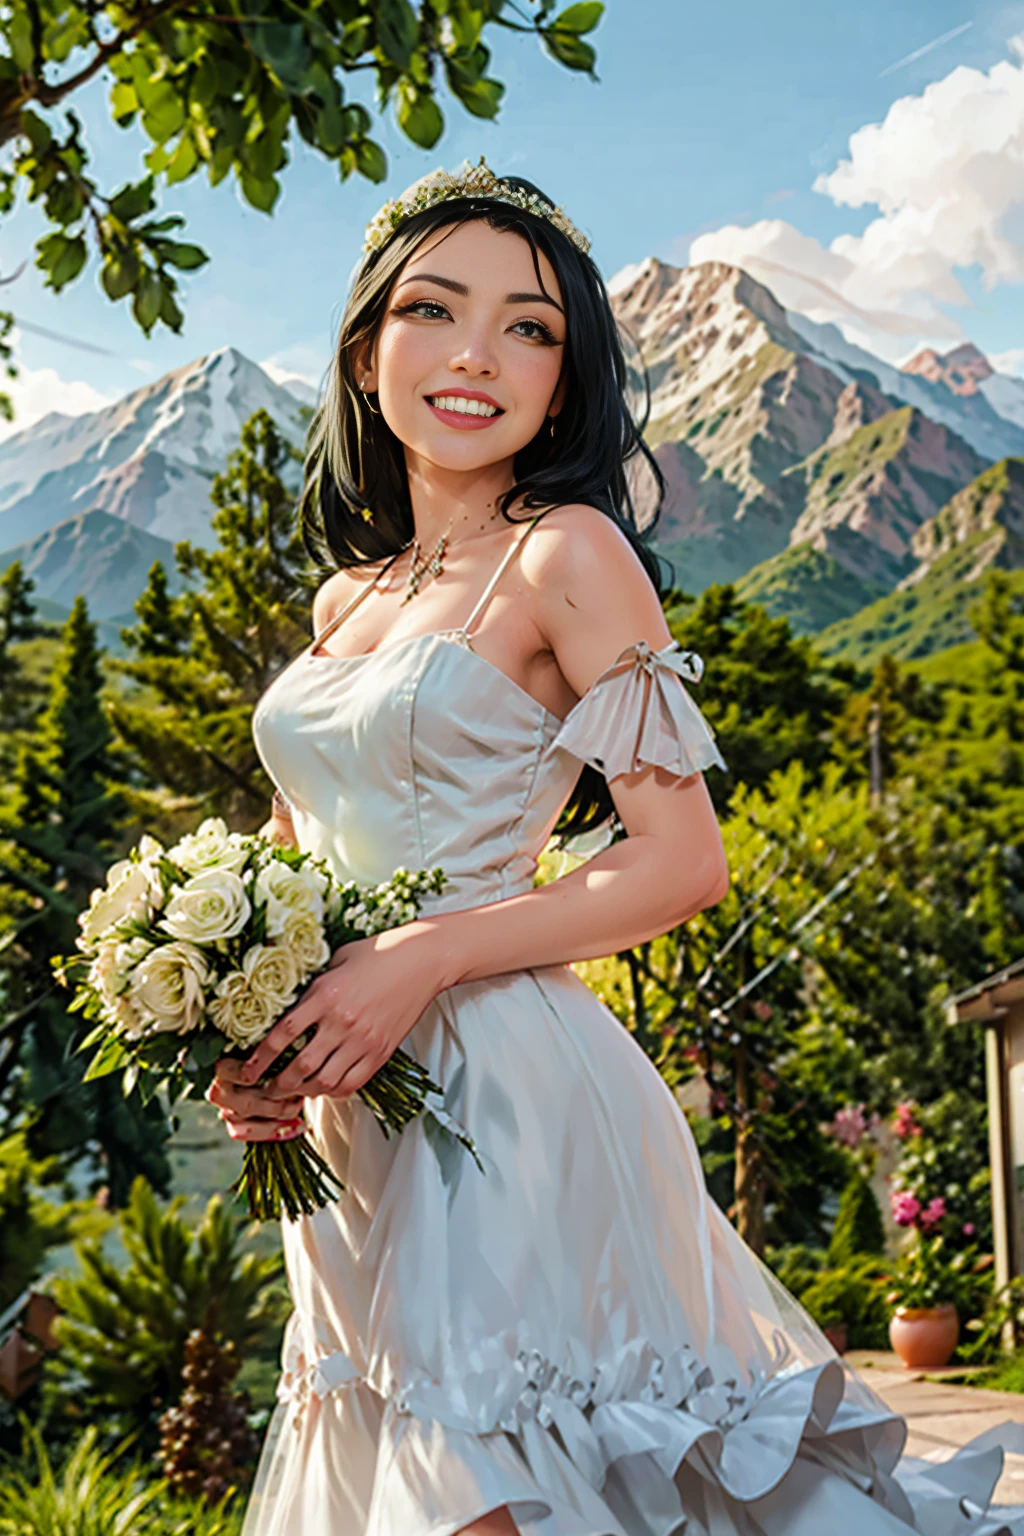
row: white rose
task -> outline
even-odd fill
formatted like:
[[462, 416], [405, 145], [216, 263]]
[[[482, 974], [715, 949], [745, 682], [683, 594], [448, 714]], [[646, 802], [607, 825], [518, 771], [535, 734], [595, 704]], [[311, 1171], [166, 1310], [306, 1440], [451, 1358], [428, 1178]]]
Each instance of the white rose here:
[[206, 957], [201, 950], [188, 943], [177, 941], [155, 947], [136, 966], [130, 986], [130, 1004], [159, 1032], [187, 1033], [198, 1026], [204, 1010], [204, 988], [211, 979], [211, 971]]
[[117, 862], [108, 869], [106, 887], [97, 887], [91, 894], [89, 908], [78, 915], [81, 940], [87, 944], [93, 944], [102, 939], [115, 925], [129, 919], [147, 923], [152, 915], [151, 906], [152, 887], [149, 868], [144, 864], [126, 859]]
[[205, 819], [194, 832], [183, 837], [167, 854], [172, 861], [192, 875], [211, 869], [226, 869], [238, 875], [248, 859], [250, 851], [241, 837], [229, 831], [223, 819], [218, 816]]
[[258, 944], [251, 947], [242, 959], [242, 969], [254, 994], [263, 999], [276, 1020], [293, 1002], [300, 979], [295, 954], [286, 946]]
[[326, 966], [332, 955], [321, 924], [314, 914], [299, 911], [290, 914], [285, 920], [279, 942], [289, 948], [295, 957], [300, 972], [303, 978], [313, 972], [319, 972]]
[[176, 938], [203, 945], [236, 936], [244, 930], [251, 916], [251, 906], [242, 878], [228, 869], [213, 868], [194, 876], [183, 885], [173, 886], [165, 915], [157, 925]]
[[266, 907], [266, 932], [269, 937], [280, 937], [288, 919], [297, 913], [309, 914], [321, 923], [324, 915], [323, 878], [316, 870], [293, 869], [281, 860], [271, 860], [259, 873], [254, 884], [254, 899], [265, 901]]
[[254, 1046], [262, 1040], [278, 1016], [269, 1009], [264, 998], [252, 989], [249, 977], [241, 971], [234, 971], [225, 976], [218, 984], [215, 997], [210, 1001], [209, 1014], [214, 1025], [233, 1042], [244, 1047]]
[[143, 834], [138, 845], [138, 850], [142, 859], [153, 862], [164, 853], [163, 845], [149, 834]]

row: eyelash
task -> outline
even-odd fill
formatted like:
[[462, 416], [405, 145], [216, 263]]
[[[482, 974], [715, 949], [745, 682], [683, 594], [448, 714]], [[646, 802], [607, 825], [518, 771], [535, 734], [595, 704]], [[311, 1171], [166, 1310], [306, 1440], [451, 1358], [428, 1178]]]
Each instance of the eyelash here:
[[[557, 341], [554, 335], [544, 323], [538, 320], [530, 318], [525, 318], [516, 325], [531, 325], [537, 327], [541, 335], [524, 339], [541, 341], [545, 345], [558, 345]], [[397, 313], [404, 315], [412, 313], [425, 307], [431, 307], [441, 311], [446, 317], [449, 313], [444, 305], [439, 301], [431, 299], [422, 299], [397, 308]]]

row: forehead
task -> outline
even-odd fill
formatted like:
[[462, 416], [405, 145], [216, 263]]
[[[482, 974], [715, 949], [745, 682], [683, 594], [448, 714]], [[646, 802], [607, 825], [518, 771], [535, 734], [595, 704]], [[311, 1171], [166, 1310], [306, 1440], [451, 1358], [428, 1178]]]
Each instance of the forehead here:
[[433, 233], [406, 263], [396, 279], [400, 282], [419, 273], [433, 273], [464, 283], [472, 293], [492, 291], [536, 291], [538, 265], [546, 292], [561, 303], [561, 294], [554, 268], [542, 249], [537, 249], [536, 266], [530, 245], [522, 236], [512, 231], [498, 231], [483, 219], [474, 219], [456, 226], [447, 226]]

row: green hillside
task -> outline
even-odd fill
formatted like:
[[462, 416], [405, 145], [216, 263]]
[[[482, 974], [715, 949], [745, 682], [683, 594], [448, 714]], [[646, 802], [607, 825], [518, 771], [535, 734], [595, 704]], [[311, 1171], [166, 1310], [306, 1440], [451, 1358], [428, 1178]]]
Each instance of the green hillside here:
[[844, 569], [835, 558], [805, 543], [792, 547], [755, 567], [735, 585], [742, 600], [759, 603], [775, 617], [787, 617], [795, 633], [812, 635], [855, 615], [888, 592], [884, 586], [856, 577]]

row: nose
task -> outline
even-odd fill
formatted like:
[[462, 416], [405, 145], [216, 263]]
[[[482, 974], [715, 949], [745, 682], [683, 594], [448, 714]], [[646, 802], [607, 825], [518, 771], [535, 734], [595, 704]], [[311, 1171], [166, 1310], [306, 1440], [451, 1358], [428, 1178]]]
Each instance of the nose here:
[[483, 325], [466, 327], [459, 336], [459, 343], [449, 360], [449, 369], [454, 373], [476, 378], [494, 379], [500, 371], [492, 339], [488, 329]]

